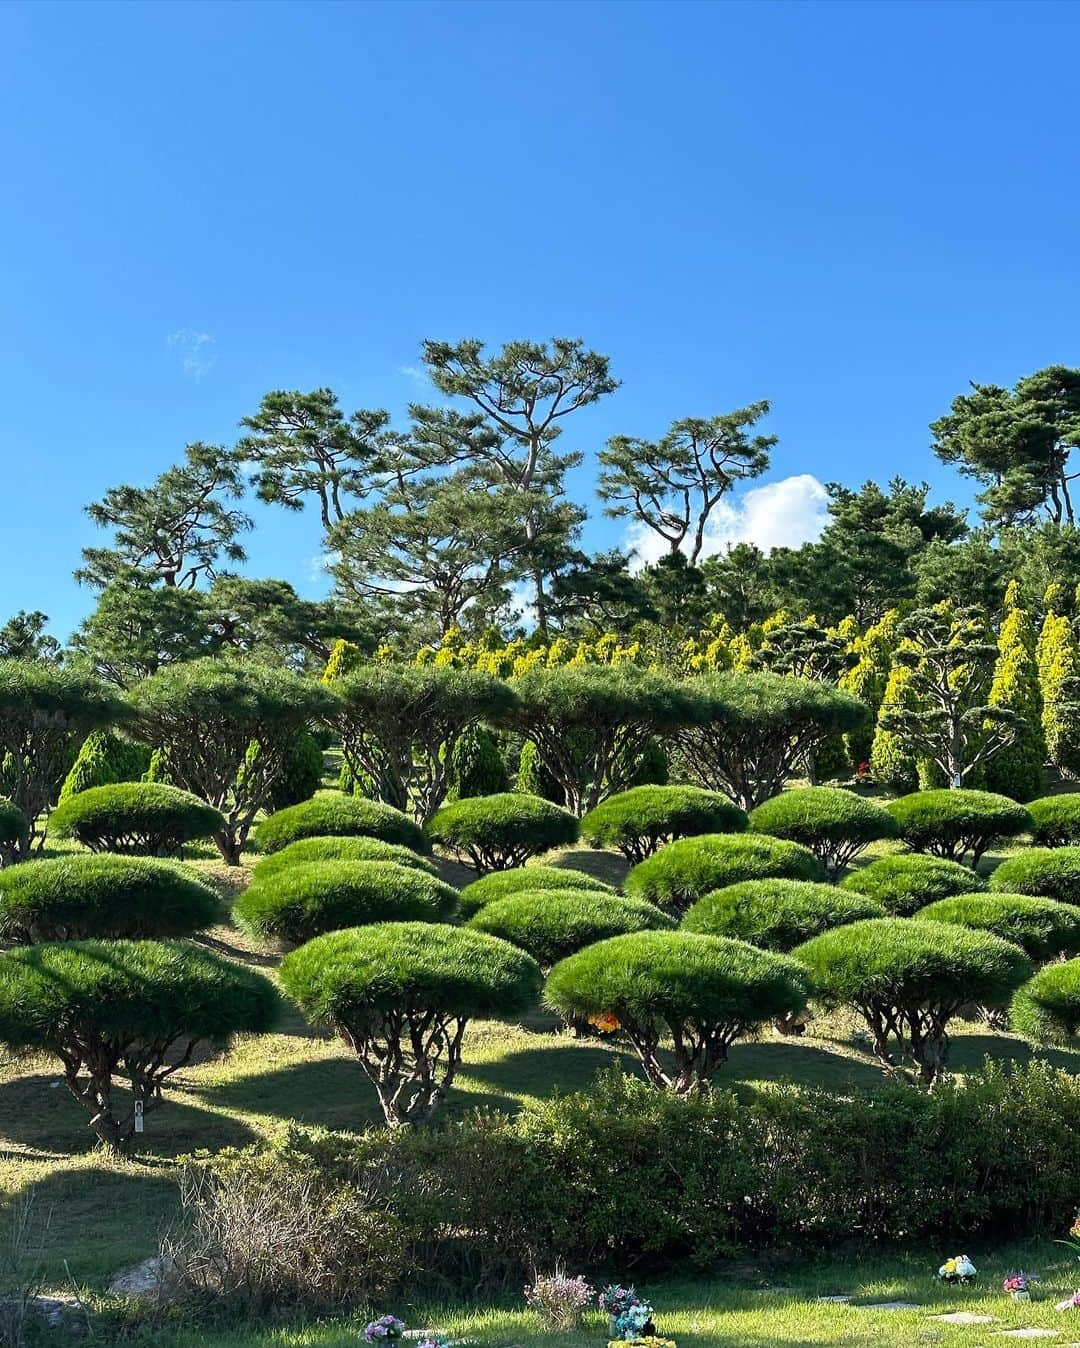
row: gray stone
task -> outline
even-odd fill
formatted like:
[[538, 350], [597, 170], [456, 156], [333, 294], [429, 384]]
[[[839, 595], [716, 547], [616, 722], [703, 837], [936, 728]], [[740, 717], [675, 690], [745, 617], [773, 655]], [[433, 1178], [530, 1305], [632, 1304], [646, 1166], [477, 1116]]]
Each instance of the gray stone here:
[[175, 1263], [170, 1256], [157, 1255], [149, 1258], [118, 1273], [109, 1284], [107, 1290], [111, 1295], [138, 1299], [158, 1297], [175, 1273]]
[[851, 1295], [829, 1295], [827, 1296], [820, 1296], [815, 1299], [818, 1304], [850, 1304], [853, 1299]]
[[929, 1317], [934, 1320], [946, 1323], [969, 1325], [997, 1323], [999, 1318], [992, 1315], [982, 1315], [967, 1311], [957, 1311]]
[[754, 1295], [765, 1296], [795, 1296], [799, 1295], [799, 1289], [795, 1287], [779, 1285], [756, 1289]]
[[70, 1337], [81, 1337], [88, 1331], [87, 1318], [84, 1308], [74, 1296], [34, 1296], [23, 1302], [18, 1298], [0, 1298], [0, 1319], [9, 1317], [16, 1322], [21, 1315], [24, 1322], [35, 1323], [49, 1329], [62, 1329]]
[[1020, 1339], [1035, 1339], [1060, 1337], [1060, 1331], [1049, 1329], [1036, 1328], [1032, 1327], [1001, 1331], [996, 1331], [996, 1336]]
[[862, 1303], [856, 1308], [864, 1310], [885, 1311], [910, 1311], [923, 1309], [922, 1305], [900, 1301], [889, 1301], [878, 1303]]

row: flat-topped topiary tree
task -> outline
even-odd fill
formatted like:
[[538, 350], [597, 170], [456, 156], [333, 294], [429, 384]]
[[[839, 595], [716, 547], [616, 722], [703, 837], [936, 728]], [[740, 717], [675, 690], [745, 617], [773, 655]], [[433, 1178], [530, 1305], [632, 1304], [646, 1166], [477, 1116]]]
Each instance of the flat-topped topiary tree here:
[[1020, 947], [1036, 965], [1061, 956], [1080, 954], [1080, 907], [1045, 898], [992, 892], [957, 896], [932, 903], [915, 915], [920, 919], [942, 922], [990, 932]]
[[12, 860], [29, 831], [28, 823], [22, 810], [7, 799], [0, 797], [0, 868]]
[[609, 797], [587, 813], [581, 821], [581, 836], [591, 847], [616, 847], [632, 863], [639, 862], [676, 839], [703, 834], [739, 833], [747, 828], [746, 813], [720, 793], [689, 786], [641, 785]]
[[258, 879], [238, 897], [233, 912], [241, 927], [261, 939], [296, 945], [329, 931], [378, 923], [403, 921], [444, 922], [457, 911], [458, 891], [434, 877], [417, 869], [383, 861], [325, 860], [294, 865]]
[[1080, 1035], [1080, 958], [1049, 965], [1038, 972], [1032, 979], [1017, 990], [1011, 1006], [1011, 1024], [1016, 1031], [1028, 1038], [1042, 1043], [1066, 1045]]
[[[632, 1043], [652, 1086], [684, 1095], [704, 1090], [727, 1057], [730, 1044], [771, 1020], [793, 1016], [804, 1008], [812, 986], [805, 969], [792, 959], [757, 949], [740, 941], [680, 932], [647, 931], [604, 940], [560, 961], [548, 977], [544, 998], [549, 1006], [564, 1017], [584, 1019], [613, 1018]], [[670, 1066], [665, 1053], [666, 1040], [670, 1046]]]
[[982, 892], [987, 889], [987, 881], [975, 871], [954, 861], [918, 853], [898, 853], [881, 857], [844, 877], [840, 888], [865, 895], [881, 903], [888, 915], [903, 917], [911, 916], [930, 903], [956, 895]]
[[420, 855], [404, 845], [364, 836], [313, 836], [300, 839], [261, 858], [255, 865], [252, 872], [253, 880], [261, 882], [281, 871], [296, 865], [325, 861], [364, 861], [387, 862], [418, 870], [438, 878], [438, 867], [431, 858]]
[[577, 841], [579, 825], [576, 817], [568, 811], [540, 797], [517, 793], [501, 793], [496, 795], [457, 800], [445, 805], [430, 822], [428, 830], [430, 838], [482, 874], [519, 867], [531, 857]]
[[1033, 896], [1052, 898], [1069, 904], [1080, 904], [1080, 846], [1063, 846], [1054, 848], [1030, 848], [1008, 857], [991, 873], [990, 890]]
[[900, 828], [887, 810], [877, 803], [844, 789], [818, 786], [786, 791], [756, 807], [750, 817], [750, 826], [754, 831], [800, 843], [815, 853], [829, 877], [837, 877], [870, 842], [897, 837]]
[[[136, 1104], [146, 1116], [163, 1104], [163, 1089], [172, 1075], [189, 1063], [200, 1044], [223, 1050], [236, 1033], [264, 1033], [274, 1028], [279, 1003], [272, 985], [259, 974], [184, 942], [128, 941], [87, 941], [34, 946], [6, 952], [0, 960], [0, 1041], [14, 1049], [46, 1052], [60, 1059], [68, 1089], [91, 1116], [89, 1125], [104, 1144], [116, 1152], [129, 1148], [135, 1139]], [[116, 1077], [125, 1078], [132, 1094], [119, 1102], [113, 1094]]]
[[625, 881], [624, 890], [629, 896], [644, 899], [670, 912], [681, 913], [707, 893], [742, 881], [772, 878], [817, 881], [823, 880], [822, 868], [810, 850], [798, 844], [760, 834], [747, 833], [732, 835], [704, 835], [674, 842], [631, 869]]
[[858, 922], [830, 930], [799, 947], [793, 954], [810, 969], [819, 999], [827, 1006], [850, 1006], [867, 1022], [877, 1058], [893, 1071], [910, 1064], [923, 1084], [931, 1086], [946, 1069], [949, 1048], [948, 1023], [965, 1005], [996, 1006], [1006, 1004], [1016, 988], [1031, 975], [1031, 963], [1018, 947], [986, 932], [917, 919], [884, 918]]
[[698, 934], [731, 937], [765, 949], [786, 953], [824, 931], [856, 921], [885, 915], [882, 906], [873, 900], [828, 884], [778, 879], [741, 882], [704, 895], [685, 914], [680, 925], [682, 930]]
[[545, 889], [564, 890], [571, 889], [610, 894], [617, 892], [613, 887], [586, 873], [574, 869], [538, 864], [532, 864], [510, 870], [491, 872], [465, 886], [460, 893], [460, 915], [466, 920], [487, 903], [524, 891], [535, 891]]
[[999, 841], [1028, 831], [1033, 823], [1026, 807], [995, 793], [964, 789], [942, 789], [916, 792], [892, 801], [886, 807], [898, 825], [902, 839], [914, 850], [975, 866], [986, 851]]
[[466, 929], [411, 922], [383, 924], [327, 933], [286, 956], [281, 965], [281, 981], [285, 990], [311, 1022], [330, 1026], [350, 1048], [376, 1091], [389, 1127], [424, 1121], [432, 1115], [452, 1084], [461, 1062], [463, 1040], [469, 1020], [478, 1017], [502, 1019], [517, 1017], [535, 1003], [542, 987], [539, 967], [529, 955], [496, 937]]
[[387, 804], [333, 791], [321, 792], [309, 800], [276, 812], [260, 822], [254, 831], [254, 841], [260, 852], [273, 853], [301, 839], [317, 837], [368, 837], [406, 847], [418, 853], [430, 852], [430, 847], [423, 831], [409, 816]]
[[1032, 818], [1031, 836], [1035, 844], [1048, 847], [1057, 847], [1069, 845], [1080, 845], [1080, 791], [1044, 797], [1028, 802], [1026, 807]]
[[653, 905], [643, 901], [581, 889], [559, 890], [542, 889], [517, 893], [485, 904], [469, 920], [469, 927], [501, 938], [528, 952], [545, 971], [563, 958], [599, 941], [619, 935], [648, 930], [672, 930], [675, 921]]
[[89, 938], [139, 938], [188, 936], [221, 920], [221, 904], [215, 892], [194, 872], [168, 861], [84, 853], [27, 862], [0, 872], [0, 942], [18, 944]]
[[181, 856], [184, 843], [209, 838], [226, 827], [220, 812], [188, 792], [161, 783], [127, 782], [93, 787], [71, 795], [58, 805], [51, 818], [51, 828], [55, 837], [75, 839], [91, 851], [156, 856]]

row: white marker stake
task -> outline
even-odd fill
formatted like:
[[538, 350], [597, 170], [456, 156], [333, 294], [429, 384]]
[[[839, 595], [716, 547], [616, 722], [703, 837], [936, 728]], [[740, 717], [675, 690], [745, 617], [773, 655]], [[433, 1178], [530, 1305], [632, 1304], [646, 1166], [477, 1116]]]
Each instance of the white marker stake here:
[[144, 1131], [144, 1103], [140, 1100], [136, 1100], [134, 1104], [134, 1132], [141, 1135]]

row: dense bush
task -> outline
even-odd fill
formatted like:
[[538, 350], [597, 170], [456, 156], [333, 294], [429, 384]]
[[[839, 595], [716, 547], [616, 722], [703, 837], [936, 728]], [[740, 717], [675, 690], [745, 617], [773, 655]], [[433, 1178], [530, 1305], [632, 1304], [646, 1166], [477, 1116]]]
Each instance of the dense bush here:
[[798, 844], [757, 834], [704, 836], [676, 841], [631, 869], [624, 885], [629, 896], [645, 899], [671, 912], [682, 912], [708, 892], [747, 880], [778, 878], [818, 881], [823, 878], [821, 867], [812, 852]]
[[214, 891], [189, 870], [165, 861], [104, 855], [77, 854], [50, 859], [30, 861], [0, 872], [0, 940], [20, 944], [56, 940], [185, 936], [214, 924], [221, 916], [219, 901]]
[[601, 940], [638, 931], [671, 929], [675, 925], [673, 920], [654, 906], [643, 901], [581, 889], [556, 890], [542, 889], [517, 893], [485, 904], [473, 915], [468, 924], [471, 928], [499, 937], [528, 952], [542, 968], [549, 968], [563, 958]]
[[485, 725], [473, 725], [464, 731], [455, 745], [451, 757], [451, 783], [448, 799], [462, 799], [506, 792], [510, 790], [511, 784], [505, 761], [496, 735]]
[[421, 853], [430, 851], [423, 832], [415, 822], [398, 810], [383, 803], [333, 792], [323, 792], [309, 800], [276, 812], [259, 823], [254, 834], [254, 840], [260, 852], [273, 853], [298, 840], [313, 837], [348, 836], [365, 836], [404, 846]]
[[783, 792], [758, 806], [751, 814], [750, 825], [754, 831], [800, 843], [814, 852], [830, 876], [838, 875], [871, 841], [898, 836], [899, 829], [892, 817], [881, 805], [844, 789], [832, 787], [810, 787]]
[[459, 1067], [465, 1027], [471, 1017], [512, 1018], [533, 1005], [541, 989], [540, 969], [531, 957], [505, 942], [478, 931], [406, 921], [332, 932], [316, 938], [285, 957], [280, 968], [283, 988], [311, 1021], [330, 1026], [348, 1042], [377, 1093], [388, 1125], [396, 1126], [429, 1118], [449, 1088]]
[[555, 866], [529, 865], [506, 871], [493, 872], [474, 881], [462, 889], [460, 895], [460, 912], [463, 918], [469, 918], [485, 904], [526, 890], [533, 891], [544, 889], [578, 889], [611, 894], [616, 893], [612, 887], [584, 872]]
[[1011, 1024], [1021, 1034], [1043, 1043], [1066, 1044], [1080, 1033], [1080, 959], [1073, 959], [1066, 962], [1051, 964], [1039, 972], [1016, 992], [1012, 1005]]
[[324, 768], [323, 752], [311, 731], [305, 728], [298, 732], [286, 748], [283, 755], [280, 768], [271, 785], [269, 805], [274, 812], [310, 799], [320, 789]]
[[25, 816], [21, 810], [9, 800], [0, 797], [0, 867], [12, 859], [21, 841], [28, 835], [28, 824]]
[[[651, 1085], [683, 1095], [706, 1088], [718, 1067], [726, 1060], [730, 1044], [769, 1020], [795, 1015], [805, 1007], [811, 982], [797, 960], [756, 949], [740, 941], [680, 932], [648, 931], [606, 939], [560, 961], [548, 976], [544, 1000], [562, 1016], [591, 1019], [612, 1018], [632, 1042]], [[664, 1037], [670, 1037], [673, 1068], [660, 1048]]]
[[167, 785], [138, 782], [125, 782], [90, 788], [70, 796], [59, 804], [52, 817], [51, 826], [55, 836], [75, 839], [93, 852], [111, 852], [161, 856], [181, 854], [184, 843], [210, 837], [224, 826], [222, 814], [189, 793]]
[[990, 888], [995, 891], [1051, 898], [1073, 904], [1080, 904], [1080, 846], [1064, 846], [1056, 848], [1031, 848], [1006, 858], [990, 875]]
[[95, 730], [85, 739], [60, 791], [59, 800], [61, 804], [70, 796], [95, 787], [120, 782], [141, 780], [149, 768], [151, 751], [148, 747], [104, 730]]
[[840, 884], [843, 889], [863, 894], [880, 902], [889, 915], [904, 917], [911, 916], [929, 903], [956, 895], [986, 891], [987, 883], [977, 872], [956, 862], [921, 854], [900, 853], [885, 856], [846, 876]]
[[700, 934], [731, 937], [767, 949], [785, 953], [822, 932], [851, 922], [885, 915], [882, 906], [873, 900], [831, 885], [801, 881], [773, 879], [741, 882], [705, 895], [688, 910], [680, 924], [683, 930]]
[[443, 922], [457, 909], [457, 891], [429, 874], [390, 862], [330, 860], [293, 865], [257, 880], [237, 898], [233, 914], [244, 929], [263, 939], [296, 945], [329, 931], [375, 923], [404, 921]]
[[532, 856], [578, 841], [578, 820], [568, 811], [538, 797], [514, 793], [501, 793], [496, 795], [454, 801], [443, 807], [430, 822], [429, 833], [432, 840], [475, 868], [481, 874], [520, 866]]
[[1019, 946], [1038, 965], [1063, 954], [1073, 955], [1080, 952], [1080, 907], [1049, 899], [994, 892], [954, 897], [937, 901], [919, 912], [917, 918], [949, 923], [987, 931]]
[[973, 868], [985, 852], [998, 841], [1029, 831], [1032, 822], [1028, 809], [1006, 797], [987, 792], [962, 789], [941, 789], [913, 793], [890, 802], [887, 808], [899, 826], [901, 837], [914, 850], [957, 861], [966, 860]]
[[1029, 802], [1027, 807], [1032, 819], [1031, 835], [1034, 842], [1039, 845], [1053, 847], [1080, 844], [1080, 792], [1043, 797]]
[[703, 834], [718, 834], [744, 831], [747, 827], [747, 814], [721, 794], [687, 786], [641, 785], [612, 796], [588, 812], [581, 821], [581, 836], [592, 847], [616, 847], [632, 862], [639, 862], [675, 839]]
[[416, 869], [437, 877], [439, 872], [435, 862], [418, 854], [409, 847], [366, 836], [315, 836], [300, 839], [260, 859], [253, 868], [253, 879], [260, 882], [279, 872], [295, 865], [321, 861], [364, 861], [387, 862]]

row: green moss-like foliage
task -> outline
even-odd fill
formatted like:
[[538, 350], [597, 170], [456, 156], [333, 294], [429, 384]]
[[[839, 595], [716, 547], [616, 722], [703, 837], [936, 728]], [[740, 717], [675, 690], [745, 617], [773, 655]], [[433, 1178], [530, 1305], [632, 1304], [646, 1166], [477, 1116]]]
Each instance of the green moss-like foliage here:
[[139, 744], [103, 730], [96, 730], [85, 739], [61, 789], [59, 800], [61, 804], [71, 796], [94, 787], [127, 781], [137, 781], [143, 778], [150, 765], [151, 751], [146, 745]]
[[829, 875], [838, 875], [871, 841], [898, 836], [899, 827], [887, 810], [875, 802], [840, 788], [828, 787], [811, 787], [786, 791], [760, 805], [751, 813], [750, 826], [754, 831], [800, 843], [814, 852]]
[[273, 810], [277, 811], [310, 799], [320, 789], [324, 767], [323, 753], [314, 735], [308, 729], [302, 729], [293, 739], [285, 750], [280, 768], [271, 785], [270, 803]]
[[1050, 965], [1040, 971], [1016, 992], [1011, 1009], [1011, 1023], [1013, 1028], [1026, 1037], [1043, 1043], [1067, 1044], [1080, 1033], [1080, 958]]
[[0, 871], [0, 940], [21, 944], [55, 940], [188, 936], [221, 920], [219, 897], [190, 870], [166, 861], [105, 855], [78, 854], [28, 862]]
[[264, 853], [274, 852], [302, 838], [333, 836], [366, 836], [405, 846], [422, 854], [430, 850], [422, 829], [404, 813], [384, 803], [326, 791], [309, 800], [276, 812], [261, 822], [255, 830], [255, 844]]
[[447, 799], [464, 799], [506, 792], [511, 785], [506, 765], [495, 734], [488, 727], [478, 724], [467, 727], [455, 743], [451, 759], [451, 774], [453, 782]]
[[383, 861], [311, 861], [292, 866], [255, 881], [238, 899], [233, 911], [237, 921], [247, 930], [262, 939], [297, 945], [329, 931], [386, 922], [417, 921], [439, 923], [451, 916], [457, 908], [457, 890], [420, 870]]
[[0, 864], [9, 859], [21, 839], [26, 836], [28, 825], [25, 814], [8, 799], [0, 797]]
[[775, 878], [815, 881], [823, 880], [822, 868], [810, 850], [798, 844], [760, 834], [749, 833], [732, 835], [703, 835], [674, 842], [630, 870], [624, 888], [629, 896], [644, 899], [670, 912], [682, 912], [708, 892], [747, 880]]
[[438, 867], [430, 858], [421, 856], [404, 845], [385, 842], [380, 839], [362, 836], [305, 837], [259, 860], [253, 868], [253, 879], [260, 882], [281, 871], [296, 865], [320, 861], [365, 861], [388, 862], [422, 871], [438, 878]]
[[1043, 797], [1029, 802], [1027, 806], [1033, 822], [1031, 832], [1034, 843], [1048, 847], [1057, 847], [1071, 845], [1080, 845], [1080, 792]]
[[958, 861], [967, 860], [972, 867], [996, 841], [1026, 832], [1031, 828], [1031, 816], [1025, 807], [1006, 797], [987, 792], [963, 789], [940, 789], [913, 793], [890, 802], [887, 808], [899, 826], [901, 838], [914, 850]]
[[616, 847], [632, 862], [640, 862], [674, 839], [705, 834], [739, 833], [747, 828], [747, 814], [720, 793], [687, 786], [642, 785], [610, 797], [585, 815], [581, 822], [581, 837], [593, 847]]
[[464, 918], [469, 918], [486, 904], [520, 892], [547, 889], [561, 890], [572, 889], [611, 894], [616, 892], [612, 887], [586, 873], [566, 868], [537, 864], [491, 873], [472, 882], [461, 890], [459, 913]]
[[847, 892], [835, 886], [810, 882], [772, 879], [742, 882], [705, 895], [688, 910], [680, 924], [683, 930], [700, 934], [735, 938], [762, 948], [785, 953], [822, 932], [847, 923], [885, 915], [881, 904], [859, 894]]
[[995, 891], [1052, 898], [1066, 903], [1080, 904], [1080, 846], [1065, 846], [1056, 848], [1031, 848], [1006, 858], [990, 876], [990, 888]]
[[221, 813], [189, 793], [167, 785], [138, 782], [124, 782], [90, 788], [70, 796], [57, 807], [49, 824], [55, 837], [75, 839], [92, 851], [149, 855], [177, 855], [186, 842], [210, 837], [225, 825]]
[[1034, 963], [1042, 963], [1063, 954], [1072, 955], [1080, 953], [1080, 907], [1050, 899], [993, 892], [942, 899], [917, 913], [918, 918], [958, 925], [990, 932], [1019, 946]]
[[922, 854], [900, 853], [885, 856], [846, 876], [841, 883], [842, 889], [863, 894], [879, 902], [890, 916], [910, 917], [930, 903], [956, 895], [982, 892], [987, 889], [987, 881], [972, 869], [956, 862]]
[[587, 890], [542, 890], [521, 892], [486, 904], [468, 921], [470, 927], [504, 939], [526, 951], [544, 968], [600, 940], [637, 931], [672, 929], [675, 921], [654, 906], [645, 902]]
[[570, 812], [539, 797], [513, 793], [500, 793], [495, 795], [455, 801], [443, 807], [430, 822], [429, 833], [432, 840], [477, 869], [481, 874], [522, 865], [530, 857], [577, 841], [579, 823]]

